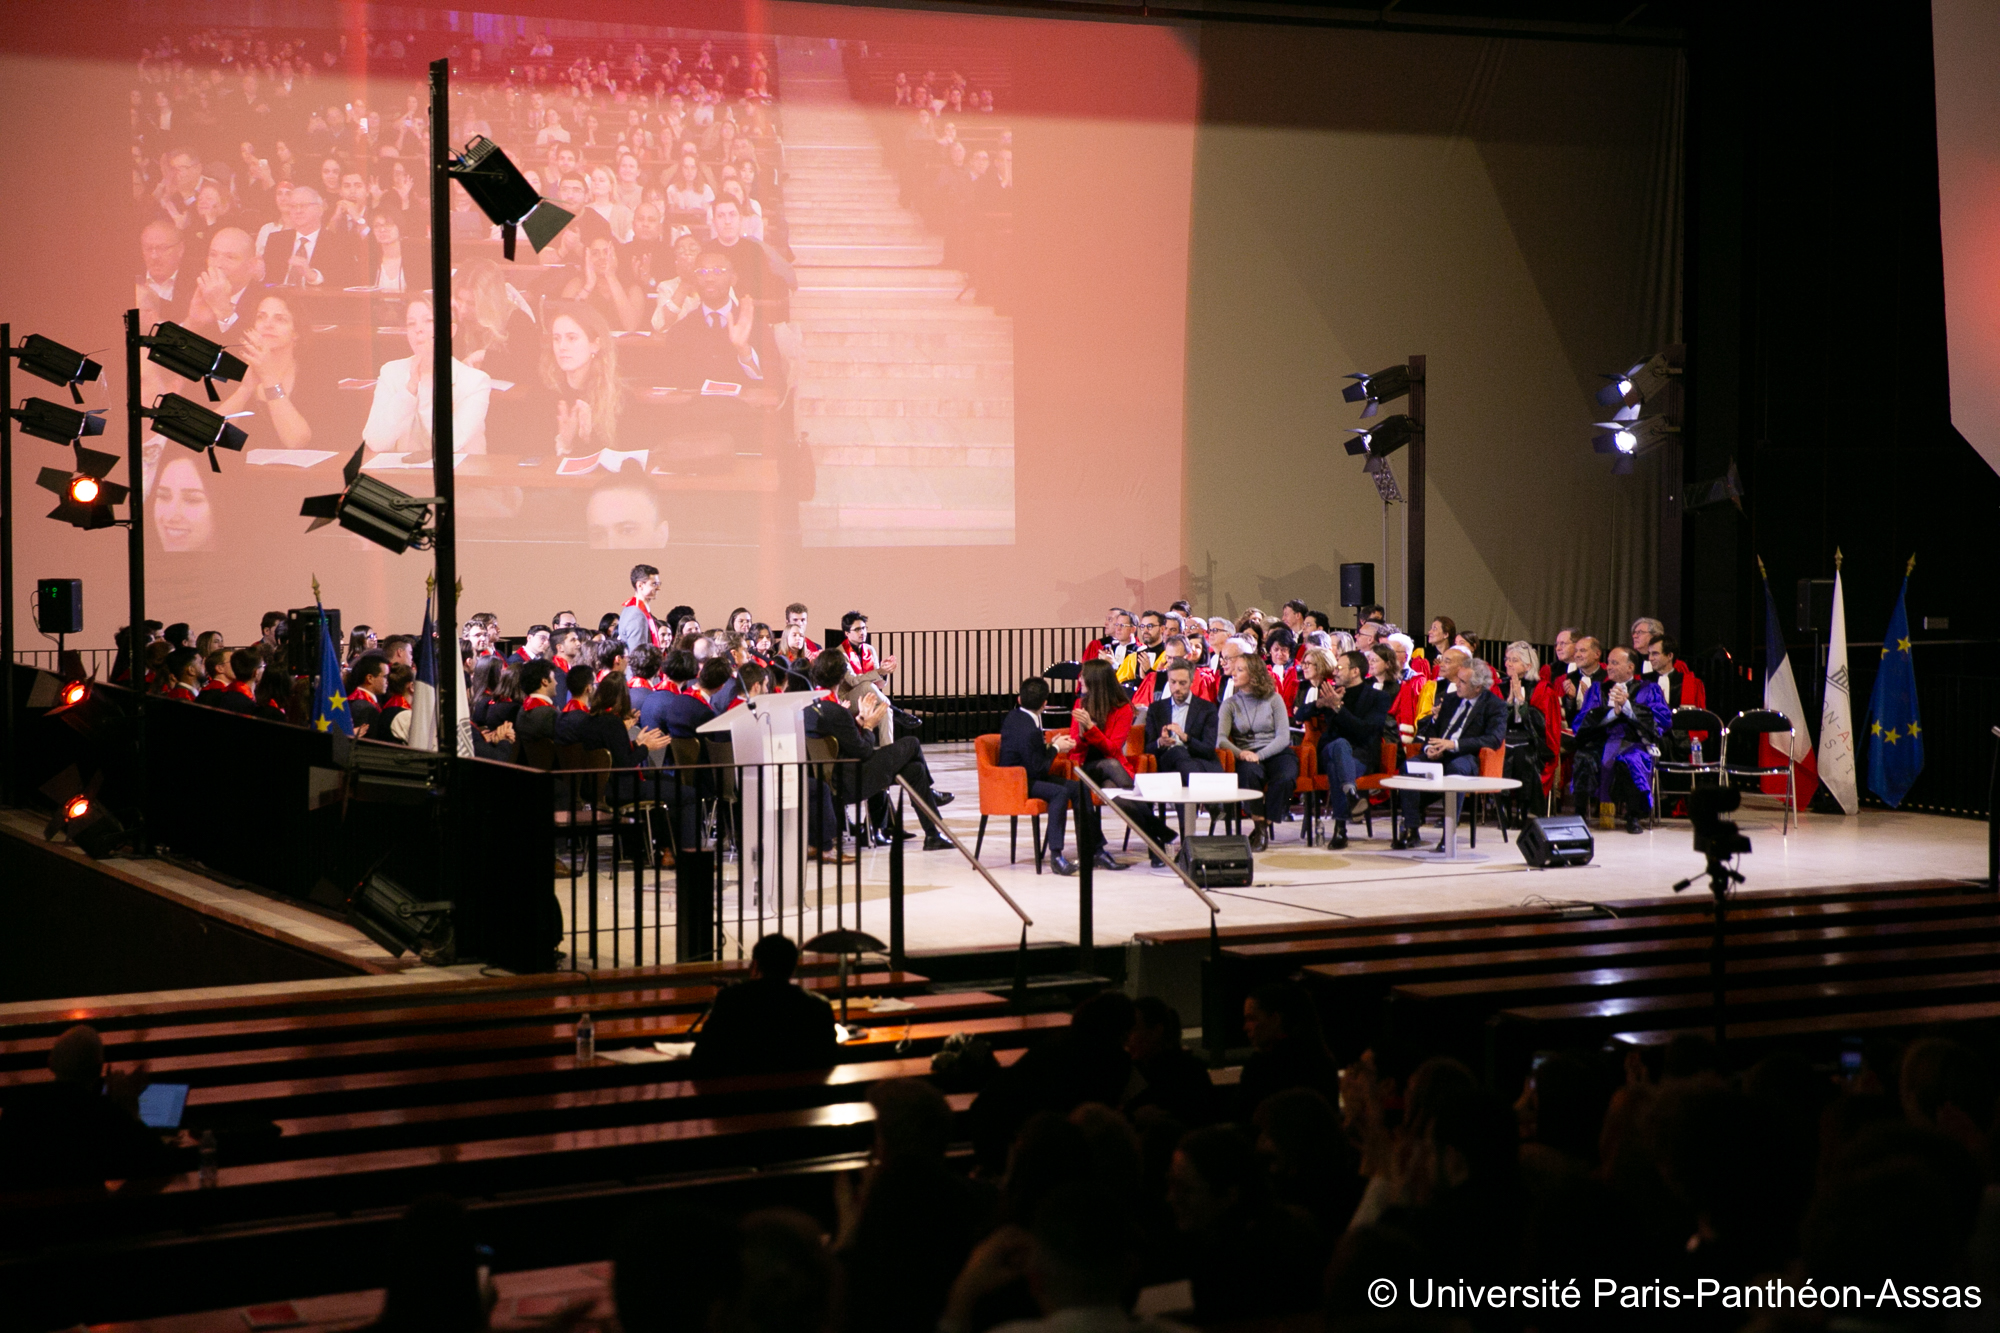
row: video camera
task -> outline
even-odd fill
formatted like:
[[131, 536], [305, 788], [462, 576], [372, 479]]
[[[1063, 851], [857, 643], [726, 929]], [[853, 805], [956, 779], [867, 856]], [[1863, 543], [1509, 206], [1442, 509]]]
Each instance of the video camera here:
[[1693, 831], [1694, 848], [1715, 863], [1752, 850], [1750, 840], [1742, 834], [1734, 821], [1723, 816], [1740, 808], [1741, 792], [1733, 787], [1716, 786], [1697, 789], [1689, 794], [1688, 802]]

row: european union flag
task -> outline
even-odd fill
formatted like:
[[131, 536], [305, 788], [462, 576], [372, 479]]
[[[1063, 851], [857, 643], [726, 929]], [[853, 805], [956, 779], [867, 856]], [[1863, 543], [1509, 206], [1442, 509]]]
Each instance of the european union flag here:
[[1870, 702], [1868, 787], [1891, 808], [1898, 807], [1924, 767], [1924, 752], [1914, 670], [1905, 604], [1908, 570], [1891, 617]]
[[338, 656], [322, 610], [320, 616], [320, 663], [312, 713], [313, 724], [318, 731], [337, 730], [350, 737], [354, 734], [351, 714], [347, 708]]

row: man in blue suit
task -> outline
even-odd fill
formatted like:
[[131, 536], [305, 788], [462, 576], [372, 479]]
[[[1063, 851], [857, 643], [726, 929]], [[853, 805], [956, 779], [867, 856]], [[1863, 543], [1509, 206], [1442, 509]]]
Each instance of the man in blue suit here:
[[1672, 718], [1656, 683], [1638, 678], [1638, 654], [1622, 645], [1612, 648], [1606, 657], [1604, 675], [1590, 687], [1579, 707], [1575, 725], [1576, 745], [1573, 789], [1581, 809], [1583, 801], [1617, 802], [1627, 833], [1639, 834], [1641, 812], [1651, 807], [1656, 760], [1655, 748], [1670, 726]]
[[[633, 688], [630, 695], [639, 714], [639, 729], [654, 729], [673, 738], [695, 739], [696, 729], [715, 714], [698, 698], [663, 689]], [[661, 798], [673, 811], [677, 847], [695, 846], [701, 797], [708, 793], [711, 780], [706, 770], [691, 777], [672, 774], [661, 777]], [[662, 670], [660, 649], [644, 643], [628, 656], [633, 680], [653, 680]], [[672, 767], [672, 749], [667, 747], [653, 753], [655, 761]], [[691, 655], [683, 651], [673, 655], [692, 661]]]
[[[1065, 734], [1048, 741], [1039, 717], [1050, 693], [1045, 679], [1034, 677], [1023, 680], [1019, 694], [1019, 706], [1003, 719], [998, 765], [1026, 769], [1029, 798], [1044, 800], [1048, 808], [1047, 848], [1054, 873], [1067, 876], [1076, 874], [1076, 867], [1063, 856], [1066, 813], [1071, 803], [1083, 800], [1078, 780], [1059, 781], [1049, 776], [1054, 759], [1072, 749], [1073, 739]], [[1080, 854], [1085, 851], [1080, 833]], [[1079, 819], [1084, 818], [1079, 804]]]

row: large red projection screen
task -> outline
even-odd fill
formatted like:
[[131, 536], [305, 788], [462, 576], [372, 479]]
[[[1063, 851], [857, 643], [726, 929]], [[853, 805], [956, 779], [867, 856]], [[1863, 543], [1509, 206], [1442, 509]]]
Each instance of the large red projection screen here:
[[1980, 0], [1933, 0], [1933, 18], [1942, 238], [1945, 273], [1952, 422], [1996, 470], [2000, 470], [2000, 80], [2000, 11]]
[[[52, 158], [28, 228], [52, 263], [11, 265], [4, 284], [14, 325], [87, 349], [113, 343], [128, 305], [228, 344], [252, 369], [217, 405], [249, 433], [248, 449], [211, 459], [152, 435], [145, 470], [150, 614], [249, 639], [258, 613], [308, 601], [310, 572], [350, 620], [408, 628], [420, 614], [427, 557], [389, 554], [336, 527], [307, 534], [300, 501], [338, 488], [340, 467], [360, 448], [367, 474], [415, 495], [430, 492], [429, 345], [437, 327], [427, 243], [425, 62], [454, 56], [453, 144], [486, 134], [577, 220], [538, 256], [523, 239], [510, 263], [491, 224], [453, 189], [454, 442], [464, 610], [495, 610], [509, 626], [616, 605], [633, 562], [660, 565], [667, 596], [714, 618], [739, 603], [772, 620], [793, 599], [829, 613], [861, 605], [882, 624], [1042, 623], [1098, 609], [1067, 606], [1062, 587], [1108, 567], [1179, 567], [1183, 334], [1196, 90], [1193, 52], [1168, 29], [793, 5], [677, 5], [665, 27], [657, 7], [596, 3], [529, 15], [349, 6], [287, 7], [282, 25], [213, 27], [213, 7], [144, 6], [140, 27], [78, 25], [9, 39], [9, 123], [63, 130], [32, 151]], [[22, 576], [86, 574], [100, 592], [87, 639], [109, 638], [123, 562], [116, 534], [74, 532], [27, 518]], [[141, 390], [203, 398], [202, 387], [148, 364]], [[111, 354], [92, 405], [122, 404], [121, 357]], [[54, 460], [32, 443], [17, 462], [17, 488]]]

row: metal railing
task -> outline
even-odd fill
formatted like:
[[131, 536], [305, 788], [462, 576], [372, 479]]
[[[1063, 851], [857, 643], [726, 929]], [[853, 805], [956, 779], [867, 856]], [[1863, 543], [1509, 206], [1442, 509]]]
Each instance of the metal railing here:
[[115, 666], [116, 650], [109, 648], [65, 648], [60, 654], [56, 648], [42, 649], [17, 649], [14, 656], [17, 663], [56, 673], [62, 672], [61, 658], [69, 655], [80, 662], [84, 676], [108, 681]]
[[886, 630], [871, 633], [879, 657], [896, 656], [899, 666], [884, 685], [899, 706], [924, 716], [926, 741], [966, 740], [998, 729], [999, 722], [1014, 705], [1022, 679], [1041, 676], [1051, 666], [1080, 659], [1089, 642], [1103, 632], [1095, 626], [945, 630]]

